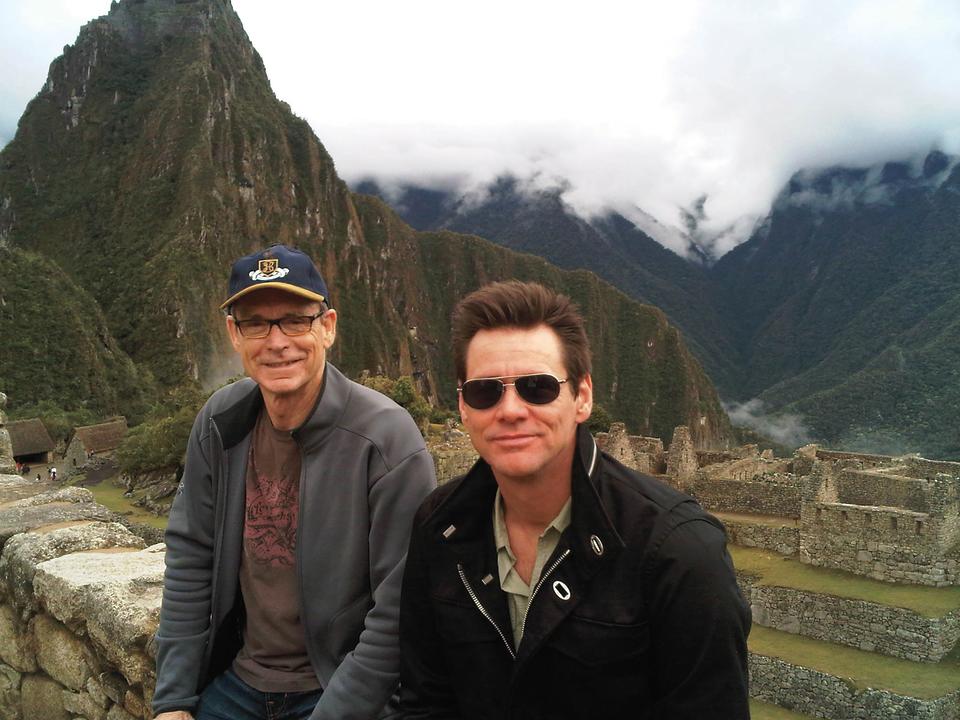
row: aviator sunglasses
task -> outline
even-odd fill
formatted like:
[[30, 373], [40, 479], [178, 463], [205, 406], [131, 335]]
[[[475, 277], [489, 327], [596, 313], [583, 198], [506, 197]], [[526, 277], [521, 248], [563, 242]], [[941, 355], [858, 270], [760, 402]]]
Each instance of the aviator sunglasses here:
[[503, 395], [507, 386], [513, 386], [521, 399], [530, 404], [541, 405], [551, 403], [559, 396], [561, 384], [566, 383], [567, 379], [561, 380], [551, 374], [539, 373], [534, 374], [514, 376], [514, 382], [504, 382], [501, 377], [472, 379], [463, 382], [458, 391], [467, 405], [478, 410], [488, 409], [496, 405]]

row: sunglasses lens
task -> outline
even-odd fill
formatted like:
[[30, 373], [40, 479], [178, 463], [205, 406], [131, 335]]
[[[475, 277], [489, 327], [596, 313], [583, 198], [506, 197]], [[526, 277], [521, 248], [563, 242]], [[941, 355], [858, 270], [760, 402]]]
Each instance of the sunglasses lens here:
[[479, 379], [465, 381], [461, 387], [461, 394], [465, 403], [472, 408], [479, 410], [487, 409], [496, 405], [503, 393], [504, 385], [500, 380], [492, 379]]
[[558, 379], [550, 375], [544, 374], [537, 374], [517, 378], [515, 382], [516, 391], [525, 402], [540, 405], [551, 403], [558, 398], [560, 390], [560, 383]]

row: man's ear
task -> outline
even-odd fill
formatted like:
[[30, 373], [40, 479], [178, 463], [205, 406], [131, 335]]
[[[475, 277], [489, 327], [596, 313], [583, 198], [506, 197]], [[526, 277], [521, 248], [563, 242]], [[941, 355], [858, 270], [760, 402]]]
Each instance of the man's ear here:
[[231, 343], [235, 351], [239, 352], [240, 348], [240, 335], [232, 315], [227, 315], [225, 320], [227, 331], [231, 341]]
[[461, 392], [457, 392], [458, 400], [458, 407], [461, 419], [461, 423], [465, 423], [467, 419], [467, 405], [464, 403]]
[[590, 374], [586, 374], [581, 380], [578, 387], [577, 395], [575, 399], [576, 415], [576, 422], [581, 423], [586, 422], [589, 418], [592, 412], [593, 400], [592, 378]]
[[338, 318], [336, 310], [330, 308], [318, 321], [322, 323], [324, 330], [324, 345], [325, 349], [329, 349], [333, 344], [336, 338], [337, 318]]

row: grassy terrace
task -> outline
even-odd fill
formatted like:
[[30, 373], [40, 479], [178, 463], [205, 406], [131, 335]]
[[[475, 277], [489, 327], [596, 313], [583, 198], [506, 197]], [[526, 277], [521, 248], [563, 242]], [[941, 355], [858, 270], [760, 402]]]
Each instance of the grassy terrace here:
[[890, 690], [896, 693], [921, 699], [931, 699], [941, 697], [960, 688], [960, 661], [944, 661], [936, 665], [922, 664], [876, 654], [754, 625], [751, 630], [748, 643], [751, 652], [780, 659], [793, 664], [817, 670], [848, 680], [858, 689], [874, 688]]
[[167, 518], [158, 516], [132, 504], [131, 498], [124, 497], [124, 492], [123, 488], [118, 487], [107, 479], [99, 483], [86, 486], [93, 494], [96, 501], [111, 510], [123, 515], [132, 521], [141, 523], [162, 529], [167, 527]]
[[816, 720], [813, 716], [800, 714], [780, 707], [779, 706], [751, 699], [750, 704], [750, 710], [751, 720]]
[[778, 587], [786, 587], [839, 597], [862, 600], [912, 610], [926, 617], [939, 617], [960, 608], [960, 586], [939, 588], [881, 582], [847, 572], [806, 565], [793, 558], [787, 558], [765, 550], [730, 545], [729, 547], [736, 569], [758, 576], [757, 584]]

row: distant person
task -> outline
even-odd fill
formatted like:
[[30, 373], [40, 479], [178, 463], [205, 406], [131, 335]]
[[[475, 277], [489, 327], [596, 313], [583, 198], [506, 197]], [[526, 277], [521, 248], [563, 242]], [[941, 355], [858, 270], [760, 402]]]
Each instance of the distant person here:
[[169, 516], [164, 591], [157, 639], [157, 684], [152, 706], [158, 720], [268, 719], [367, 720], [396, 712], [399, 661], [398, 632], [399, 596], [409, 530], [415, 509], [436, 484], [433, 464], [417, 426], [407, 412], [381, 394], [350, 381], [325, 358], [336, 336], [338, 313], [329, 306], [327, 287], [310, 258], [301, 251], [277, 245], [234, 262], [225, 303], [227, 333], [249, 377], [217, 391], [201, 410], [190, 437], [183, 476]]
[[750, 627], [750, 613], [737, 585], [722, 525], [692, 499], [654, 478], [632, 471], [599, 450], [585, 425], [593, 406], [590, 352], [583, 320], [568, 298], [536, 284], [508, 282], [485, 286], [463, 299], [453, 314], [453, 346], [461, 418], [481, 458], [465, 476], [438, 489], [421, 506], [414, 521], [401, 604], [401, 703], [405, 718], [652, 720], [745, 720], [749, 718], [746, 638]]
[[52, 481], [56, 481], [57, 477], [57, 471], [56, 467], [52, 467], [50, 471]]

